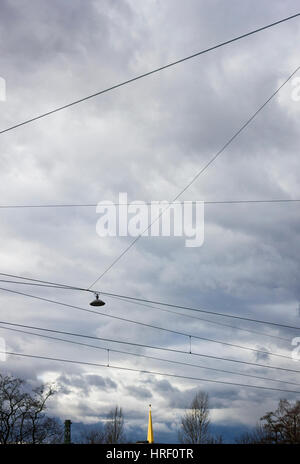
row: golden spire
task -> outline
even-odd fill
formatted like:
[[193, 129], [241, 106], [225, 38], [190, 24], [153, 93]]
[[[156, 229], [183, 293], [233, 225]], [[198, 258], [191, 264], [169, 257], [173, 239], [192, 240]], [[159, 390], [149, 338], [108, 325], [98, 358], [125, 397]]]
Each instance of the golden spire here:
[[151, 404], [149, 404], [149, 412], [148, 429], [148, 433], [147, 437], [148, 443], [154, 443], [153, 429], [152, 424], [151, 406]]

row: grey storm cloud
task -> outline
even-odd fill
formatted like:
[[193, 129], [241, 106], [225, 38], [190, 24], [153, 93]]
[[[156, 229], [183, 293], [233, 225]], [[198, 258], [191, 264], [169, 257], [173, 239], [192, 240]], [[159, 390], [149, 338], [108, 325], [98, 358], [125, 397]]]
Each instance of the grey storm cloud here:
[[115, 389], [117, 388], [117, 384], [109, 378], [108, 377], [104, 378], [98, 375], [87, 375], [86, 377], [86, 381], [89, 383], [87, 384], [98, 387], [101, 387], [105, 389]]
[[140, 386], [129, 385], [126, 389], [127, 389], [128, 393], [132, 395], [134, 397], [140, 399], [147, 399], [152, 397], [152, 394], [150, 390], [146, 388], [144, 388]]
[[[118, 201], [119, 192], [127, 192], [129, 201], [172, 200], [194, 176], [299, 64], [295, 45], [300, 39], [299, 19], [293, 20], [24, 126], [0, 135], [0, 205], [21, 205], [93, 203], [103, 200]], [[193, 335], [214, 339], [221, 343], [191, 340], [194, 352], [252, 362], [259, 360], [275, 363], [275, 359], [224, 345], [221, 341], [291, 356], [291, 341], [298, 331], [190, 312], [179, 315], [108, 298], [99, 315], [1, 291], [1, 320], [111, 339], [116, 342], [81, 340], [92, 348], [0, 329], [9, 351], [94, 363], [90, 366], [10, 356], [0, 369], [27, 378], [29, 382], [58, 382], [62, 390], [51, 405], [52, 413], [86, 423], [106, 413], [114, 404], [125, 405], [133, 428], [142, 429], [149, 399], [160, 412], [156, 422], [173, 431], [183, 410], [198, 389], [209, 391], [212, 410], [219, 410], [215, 417], [219, 422], [254, 424], [263, 411], [273, 408], [281, 394], [190, 380], [109, 369], [107, 363], [120, 367], [247, 384], [247, 377], [205, 370], [205, 366], [282, 379], [281, 372], [240, 364], [124, 345], [121, 341], [189, 351], [189, 337], [119, 321], [108, 316], [118, 316]], [[0, 103], [0, 130], [133, 77], [296, 12], [294, 1], [254, 1], [221, 0], [163, 1], [38, 1], [2, 0], [0, 10], [0, 76], [6, 80], [7, 99]], [[183, 237], [144, 237], [92, 288], [116, 293], [299, 326], [299, 203], [284, 204], [205, 204], [205, 243], [199, 248], [185, 248]], [[131, 237], [101, 238], [95, 233], [98, 216], [94, 208], [69, 208], [0, 209], [0, 271], [87, 288], [131, 242]], [[300, 103], [291, 98], [294, 85], [291, 81], [182, 196], [183, 200], [209, 200], [299, 199], [299, 167], [298, 144]], [[93, 294], [9, 284], [12, 289], [88, 309]], [[199, 368], [134, 357], [134, 353], [199, 364]], [[294, 362], [277, 358], [278, 366], [294, 368]], [[295, 382], [295, 374], [285, 373], [285, 380]], [[277, 385], [257, 380], [258, 385]]]
[[71, 388], [77, 388], [81, 390], [86, 394], [88, 394], [91, 388], [95, 387], [100, 390], [100, 389], [105, 391], [112, 390], [116, 390], [117, 386], [116, 382], [107, 377], [103, 377], [99, 375], [87, 375], [83, 376], [75, 375], [67, 376], [62, 374], [57, 381], [63, 389], [66, 387], [66, 391], [70, 392]]

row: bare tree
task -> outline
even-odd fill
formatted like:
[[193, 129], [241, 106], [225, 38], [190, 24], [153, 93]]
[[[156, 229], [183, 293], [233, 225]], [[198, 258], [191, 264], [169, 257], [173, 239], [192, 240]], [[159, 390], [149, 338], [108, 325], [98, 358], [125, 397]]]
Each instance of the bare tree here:
[[105, 421], [104, 426], [100, 423], [91, 428], [86, 428], [84, 427], [81, 433], [81, 437], [80, 442], [90, 444], [117, 444], [124, 443], [125, 439], [124, 426], [124, 419], [123, 412], [121, 407], [116, 406], [110, 410]]
[[104, 427], [105, 443], [111, 444], [115, 444], [124, 442], [125, 438], [124, 431], [124, 418], [122, 409], [117, 406], [109, 412], [107, 417], [107, 421]]
[[57, 419], [48, 417], [45, 414], [47, 400], [55, 393], [54, 389], [50, 386], [42, 386], [34, 390], [31, 394], [25, 391], [25, 384], [24, 380], [10, 376], [2, 376], [0, 373], [0, 443], [46, 443], [57, 442], [61, 440], [62, 436], [62, 427]]
[[265, 432], [262, 426], [262, 424], [257, 424], [253, 430], [249, 432], [245, 432], [240, 435], [239, 437], [234, 440], [238, 444], [256, 444], [265, 443]]
[[106, 439], [104, 431], [102, 427], [100, 426], [95, 426], [94, 428], [87, 430], [86, 429], [82, 431], [81, 436], [81, 443], [90, 444], [102, 444], [106, 443]]
[[200, 391], [195, 396], [191, 403], [190, 408], [185, 413], [181, 420], [181, 428], [179, 432], [179, 442], [189, 444], [214, 443], [221, 443], [222, 439], [220, 437], [216, 439], [210, 434], [209, 429], [210, 423], [208, 401], [208, 394]]
[[300, 443], [300, 401], [298, 401], [294, 404], [289, 403], [289, 401], [285, 399], [281, 399], [275, 412], [269, 412], [262, 417], [260, 421], [263, 421], [263, 428], [265, 432], [266, 441], [269, 443], [284, 443], [289, 444], [296, 443]]
[[300, 401], [296, 401], [293, 405], [287, 399], [281, 399], [276, 410], [273, 412], [266, 413], [260, 420], [260, 422], [252, 432], [243, 435], [236, 440], [239, 443], [250, 443], [287, 444], [300, 443]]
[[20, 430], [20, 435], [22, 435], [24, 417], [23, 416], [24, 409], [26, 409], [27, 395], [20, 392], [24, 382], [23, 380], [14, 378], [9, 376], [2, 376], [0, 373], [0, 443], [5, 444], [15, 437], [17, 426]]

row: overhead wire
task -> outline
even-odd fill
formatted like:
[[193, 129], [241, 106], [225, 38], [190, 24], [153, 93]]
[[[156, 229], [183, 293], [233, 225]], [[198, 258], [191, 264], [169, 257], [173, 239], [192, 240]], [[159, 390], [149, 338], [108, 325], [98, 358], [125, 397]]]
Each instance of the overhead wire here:
[[[251, 322], [263, 324], [290, 329], [296, 330], [300, 330], [300, 327], [296, 326], [258, 319], [257, 319], [225, 313], [222, 313], [202, 308], [198, 308], [180, 305], [173, 304], [164, 302], [142, 298], [134, 297], [97, 290], [85, 289], [87, 288], [73, 286], [65, 284], [61, 284], [49, 281], [41, 280], [12, 274], [4, 273], [0, 273], [0, 275], [6, 276], [39, 283], [47, 284], [51, 287], [60, 288], [70, 290], [87, 291], [85, 292], [97, 293], [112, 297], [117, 297], [131, 301], [136, 301], [144, 303], [156, 304], [156, 305], [180, 309], [219, 316], [227, 318], [231, 318]], [[8, 291], [8, 289], [3, 289]]]
[[239, 326], [235, 326], [208, 319], [201, 318], [196, 316], [194, 316], [180, 312], [170, 310], [156, 306], [148, 304], [144, 304], [139, 302], [124, 299], [120, 297], [110, 297], [118, 300], [128, 303], [137, 305], [163, 312], [187, 318], [205, 322], [215, 325], [232, 329], [240, 331], [272, 338], [287, 342], [290, 342], [290, 339], [278, 336], [264, 332], [257, 331], [250, 329], [246, 329]]
[[176, 330], [150, 324], [134, 320], [100, 312], [86, 309], [81, 307], [42, 297], [13, 290], [0, 287], [0, 290], [36, 299], [65, 307], [72, 308], [78, 310], [92, 313], [109, 318], [133, 324], [139, 325], [145, 327], [170, 333], [182, 336], [192, 339], [200, 340], [232, 347], [244, 350], [262, 354], [270, 356], [277, 357], [285, 359], [293, 360], [293, 358], [282, 354], [274, 353], [270, 351], [261, 350], [232, 343], [208, 338], [197, 335], [181, 332]]
[[[291, 203], [300, 202], [300, 199], [268, 199], [264, 200], [222, 200], [218, 201], [196, 200], [184, 200], [172, 202], [173, 205], [180, 204], [190, 204], [203, 203], [206, 205], [235, 204], [258, 204], [287, 203]], [[97, 207], [99, 203], [57, 204], [18, 204], [6, 205], [0, 204], [0, 209], [31, 209], [38, 208], [36, 209], [49, 208], [65, 208], [88, 207]], [[101, 206], [107, 207], [112, 206], [139, 206], [142, 204], [133, 202], [128, 203], [108, 202], [110, 203], [100, 202]], [[144, 205], [151, 206], [152, 202], [148, 201], [143, 203]]]
[[298, 374], [300, 373], [300, 370], [275, 366], [253, 362], [235, 359], [212, 355], [205, 354], [192, 351], [191, 349], [187, 351], [173, 348], [158, 346], [150, 345], [143, 343], [132, 342], [123, 340], [119, 340], [90, 335], [79, 333], [46, 328], [42, 327], [9, 322], [5, 321], [0, 321], [0, 324], [11, 326], [24, 328], [65, 335], [87, 339], [102, 341], [124, 345], [161, 351], [179, 354], [188, 355], [210, 359], [236, 363], [251, 366], [256, 368], [261, 367], [265, 369], [269, 369], [276, 370]]
[[298, 71], [300, 69], [299, 65], [284, 81], [267, 99], [247, 120], [208, 161], [179, 192], [172, 200], [169, 205], [165, 207], [155, 219], [151, 221], [149, 225], [132, 241], [128, 245], [111, 263], [92, 283], [88, 288], [90, 289], [110, 271], [120, 260], [137, 242], [150, 228], [150, 227], [160, 219], [164, 213], [166, 211], [170, 208], [170, 204], [178, 200], [178, 199], [208, 168], [225, 150], [239, 135], [255, 118], [268, 104], [290, 80]]
[[176, 374], [166, 373], [143, 369], [144, 370], [120, 366], [115, 366], [111, 364], [107, 365], [107, 364], [94, 363], [90, 362], [73, 360], [51, 357], [47, 356], [35, 355], [24, 353], [19, 353], [7, 351], [0, 351], [0, 353], [13, 356], [29, 358], [33, 358], [43, 360], [49, 360], [58, 362], [76, 364], [81, 365], [85, 365], [93, 367], [102, 367], [119, 370], [139, 373], [153, 375], [164, 376], [174, 378], [192, 380], [202, 382], [206, 382], [225, 385], [235, 386], [260, 389], [264, 390], [282, 392], [286, 393], [299, 394], [300, 391], [295, 391], [284, 389], [255, 385], [244, 384], [232, 382], [195, 377]]
[[263, 380], [288, 384], [300, 386], [300, 384], [298, 383], [285, 380], [273, 379], [272, 378], [259, 376], [247, 373], [244, 373], [222, 369], [214, 368], [203, 365], [196, 364], [179, 361], [156, 357], [138, 353], [134, 353], [127, 351], [119, 350], [112, 348], [102, 347], [66, 339], [37, 333], [18, 329], [14, 329], [10, 327], [5, 327], [0, 325], [0, 329], [8, 330], [14, 332], [26, 334], [52, 340], [65, 342], [68, 343], [106, 351], [114, 352], [120, 354], [124, 354], [132, 356], [137, 357], [175, 364], [183, 366], [193, 367], [203, 369], [230, 374], [253, 378]]
[[243, 34], [205, 49], [157, 68], [134, 77], [89, 95], [66, 104], [45, 112], [21, 122], [8, 127], [0, 131], [0, 135], [43, 118], [47, 117], [63, 110], [111, 91], [129, 84], [146, 77], [154, 74], [171, 67], [212, 51], [257, 33], [298, 17], [300, 13], [297, 13], [284, 18]]
[[[210, 48], [190, 56], [164, 66], [119, 84], [76, 101], [37, 116], [31, 119], [10, 127], [4, 130], [0, 131], [0, 134], [16, 128], [28, 123], [49, 115], [66, 108], [74, 105], [91, 98], [121, 86], [169, 67], [192, 58], [199, 55], [220, 47], [227, 44], [265, 29], [300, 15], [298, 14], [292, 16], [263, 27], [256, 30], [222, 43]], [[149, 371], [143, 371], [115, 366], [110, 366], [111, 368], [141, 372], [157, 375], [165, 375], [173, 377], [191, 379], [195, 380], [226, 384], [257, 388], [261, 388], [276, 391], [283, 391], [293, 393], [300, 393], [286, 390], [257, 386], [248, 385], [204, 379], [162, 373]], [[45, 357], [20, 353], [12, 353], [6, 353], [16, 356], [30, 357], [42, 359], [50, 359], [55, 361], [68, 362], [74, 363], [78, 361], [65, 360], [56, 358]], [[237, 347], [244, 349], [250, 349], [242, 346], [235, 345], [203, 338], [202, 337], [192, 336], [194, 338], [199, 338], [205, 340]], [[63, 303], [57, 302], [27, 294], [22, 294], [24, 295], [45, 300], [57, 304], [62, 304], [67, 306], [71, 306], [73, 305], [67, 305]], [[158, 327], [153, 326], [153, 328], [157, 328], [161, 330], [166, 330], [186, 336], [190, 336], [190, 335]], [[182, 194], [196, 179], [203, 171], [202, 169], [192, 181], [178, 196]], [[112, 266], [111, 266], [88, 288], [90, 289]], [[71, 288], [73, 287], [59, 285], [55, 288]], [[267, 352], [266, 354], [271, 354], [273, 355], [287, 358], [287, 356], [280, 355]], [[84, 363], [89, 365], [95, 365], [103, 367], [107, 367], [99, 364], [89, 363]], [[205, 170], [216, 157], [216, 156], [206, 165]], [[12, 206], [15, 207], [35, 207], [33, 206]], [[263, 351], [251, 349], [253, 352], [254, 351], [264, 353]], [[127, 320], [127, 322], [138, 323], [135, 321]], [[298, 69], [292, 74], [288, 80], [293, 76]], [[84, 309], [73, 306], [75, 309]], [[12, 291], [8, 289], [1, 289], [7, 291]], [[103, 315], [108, 316], [107, 314], [97, 313]], [[291, 200], [295, 202], [300, 200]], [[45, 206], [36, 206], [40, 208]], [[16, 294], [21, 292], [12, 292]], [[287, 200], [279, 200], [283, 202]], [[63, 207], [67, 205], [59, 205]], [[296, 327], [288, 327], [292, 329]], [[280, 88], [287, 82], [286, 81]], [[261, 109], [266, 105], [264, 104]], [[252, 117], [249, 122], [254, 118]], [[237, 134], [241, 132], [241, 129]], [[224, 149], [229, 145], [226, 145]], [[127, 248], [126, 252], [130, 248]], [[141, 323], [143, 325], [149, 325]], [[116, 261], [112, 264], [113, 266]], [[277, 90], [275, 94], [279, 91]], [[216, 155], [219, 156], [220, 153]], [[89, 312], [93, 311], [88, 310]], [[246, 127], [247, 123], [244, 127]]]
[[[201, 318], [180, 312], [173, 311], [163, 308], [149, 304], [145, 304], [137, 301], [131, 300], [126, 299], [126, 297], [110, 295], [110, 299], [111, 298], [124, 302], [144, 307], [171, 314], [176, 315], [183, 317], [206, 322], [216, 325], [234, 329], [236, 330], [260, 335], [289, 342], [290, 340], [286, 338], [270, 334], [263, 332], [256, 331], [252, 329], [245, 329], [238, 326], [234, 326], [227, 324], [215, 321], [208, 319]], [[65, 288], [60, 285], [41, 284], [29, 282], [15, 281], [0, 279], [0, 282], [5, 283], [10, 283], [22, 285], [26, 285], [42, 287], [51, 288]], [[72, 290], [77, 288], [70, 288]], [[69, 287], [66, 288], [69, 289]]]

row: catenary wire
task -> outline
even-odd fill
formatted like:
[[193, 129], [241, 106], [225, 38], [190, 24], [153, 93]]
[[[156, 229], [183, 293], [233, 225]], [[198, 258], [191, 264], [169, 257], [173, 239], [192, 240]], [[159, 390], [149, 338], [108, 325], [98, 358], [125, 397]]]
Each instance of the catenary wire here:
[[[131, 300], [128, 300], [122, 297], [116, 296], [109, 296], [112, 298], [124, 302], [153, 309], [159, 311], [183, 317], [202, 321], [210, 323], [216, 325], [234, 329], [245, 332], [250, 333], [266, 336], [284, 341], [290, 342], [290, 339], [266, 333], [230, 325], [207, 319], [201, 318], [187, 314], [169, 310], [164, 308], [162, 308], [148, 304], [145, 304]], [[22, 285], [26, 285], [42, 287], [51, 288], [63, 288], [58, 285], [40, 284], [36, 283], [15, 281], [0, 279], [0, 282], [5, 283], [10, 283]]]
[[[181, 309], [208, 314], [213, 314], [211, 315], [242, 320], [244, 320], [248, 322], [252, 322], [269, 325], [296, 330], [300, 330], [300, 327], [277, 323], [277, 322], [268, 321], [229, 314], [216, 312], [210, 310], [178, 305], [174, 304], [141, 298], [134, 297], [101, 291], [93, 290], [88, 289], [64, 284], [55, 283], [50, 281], [46, 281], [32, 278], [28, 278], [23, 276], [5, 273], [0, 273], [0, 275], [11, 277], [34, 282], [38, 282], [48, 284], [52, 287], [65, 289], [72, 290], [85, 291], [93, 293], [101, 293], [104, 295], [112, 297], [117, 297], [131, 301], [135, 301], [159, 305], [174, 308]], [[8, 291], [8, 289], [4, 289]]]
[[140, 357], [153, 360], [171, 363], [174, 364], [192, 367], [214, 371], [219, 372], [253, 378], [263, 380], [288, 384], [300, 386], [298, 382], [292, 382], [285, 380], [273, 379], [268, 377], [264, 377], [251, 374], [247, 374], [239, 372], [222, 369], [214, 368], [203, 365], [196, 364], [162, 358], [136, 353], [104, 347], [84, 343], [57, 337], [49, 336], [33, 332], [18, 329], [14, 329], [10, 327], [4, 327], [0, 325], [0, 329], [10, 330], [9, 331], [31, 335], [47, 339], [53, 340], [60, 341], [81, 346], [98, 349], [103, 351], [107, 351], [114, 352], [120, 354], [124, 354], [136, 357]]
[[65, 331], [54, 329], [48, 329], [41, 327], [34, 326], [4, 321], [0, 321], [0, 324], [31, 329], [53, 333], [67, 335], [87, 339], [102, 341], [135, 347], [151, 349], [161, 351], [186, 355], [186, 354], [199, 357], [230, 362], [246, 365], [252, 366], [256, 368], [259, 367], [276, 370], [293, 373], [299, 374], [300, 370], [269, 365], [265, 364], [257, 363], [229, 358], [221, 357], [213, 355], [209, 355], [195, 352], [191, 350], [187, 351], [164, 347], [145, 344], [101, 337]]
[[0, 290], [9, 292], [10, 293], [17, 294], [31, 298], [37, 299], [43, 301], [82, 311], [89, 312], [102, 316], [129, 323], [138, 325], [149, 328], [166, 332], [171, 333], [182, 336], [195, 339], [223, 345], [245, 350], [266, 355], [286, 359], [293, 360], [292, 357], [267, 351], [257, 349], [227, 342], [212, 339], [182, 332], [175, 330], [138, 321], [96, 311], [88, 310], [84, 308], [78, 306], [72, 305], [55, 300], [45, 298], [34, 295], [7, 289], [0, 287]]
[[124, 299], [120, 297], [110, 297], [124, 302], [142, 306], [156, 310], [183, 317], [202, 321], [216, 325], [233, 329], [266, 337], [266, 336], [271, 338], [278, 339], [283, 341], [290, 342], [290, 339], [270, 334], [263, 332], [256, 331], [251, 329], [244, 329], [244, 328], [223, 323], [220, 322], [202, 318], [188, 314], [173, 311], [148, 304], [144, 304], [139, 302]]
[[96, 367], [102, 367], [119, 370], [154, 375], [164, 376], [183, 379], [192, 380], [203, 382], [207, 382], [226, 385], [236, 386], [250, 388], [254, 388], [272, 391], [283, 392], [288, 393], [299, 394], [300, 391], [295, 391], [270, 387], [254, 385], [250, 385], [232, 382], [225, 381], [200, 378], [190, 376], [186, 376], [177, 374], [165, 373], [147, 370], [135, 369], [133, 368], [110, 365], [83, 361], [72, 360], [57, 358], [46, 356], [35, 355], [5, 351], [0, 351], [0, 353], [8, 355], [22, 357], [39, 359], [44, 360], [49, 360], [59, 362], [91, 366]]
[[276, 322], [268, 321], [257, 319], [244, 317], [230, 314], [222, 313], [217, 312], [204, 309], [195, 308], [186, 306], [177, 305], [169, 303], [161, 302], [153, 300], [149, 300], [140, 298], [124, 296], [125, 295], [112, 294], [107, 292], [101, 291], [102, 294], [108, 296], [119, 297], [127, 300], [131, 300], [148, 303], [153, 304], [180, 309], [183, 309], [191, 311], [209, 314], [230, 318], [237, 319], [241, 320], [269, 325], [296, 330], [300, 330], [300, 327], [277, 323]]

